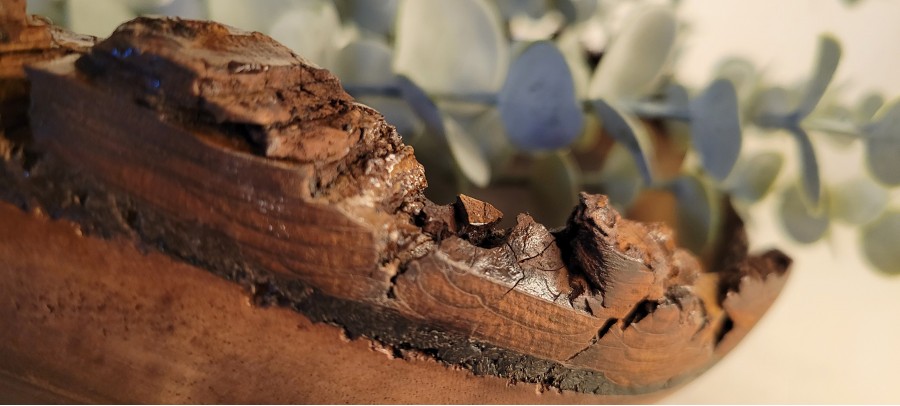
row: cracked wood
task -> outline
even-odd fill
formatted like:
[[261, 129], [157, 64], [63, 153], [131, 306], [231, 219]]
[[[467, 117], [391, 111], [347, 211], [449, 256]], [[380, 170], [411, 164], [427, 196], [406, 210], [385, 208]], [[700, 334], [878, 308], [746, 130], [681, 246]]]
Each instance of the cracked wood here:
[[748, 255], [740, 220], [732, 216], [721, 245], [731, 254], [707, 266], [679, 247], [667, 226], [623, 220], [603, 196], [583, 194], [565, 229], [552, 231], [521, 213], [510, 230], [497, 226], [502, 213], [488, 203], [463, 195], [451, 206], [438, 206], [424, 198], [425, 176], [411, 150], [378, 112], [352, 101], [329, 72], [311, 66], [270, 38], [212, 23], [171, 19], [138, 18], [120, 27], [112, 37], [74, 54], [27, 65], [32, 111], [1, 119], [24, 122], [35, 137], [7, 138], [17, 152], [5, 158], [0, 180], [7, 189], [3, 196], [78, 222], [88, 234], [125, 239], [199, 266], [245, 286], [258, 302], [291, 306], [310, 318], [339, 325], [352, 337], [364, 336], [396, 351], [410, 363], [421, 356], [474, 372], [580, 392], [609, 395], [653, 393], [676, 385], [707, 369], [751, 328], [781, 289], [790, 260], [775, 251], [759, 256]]

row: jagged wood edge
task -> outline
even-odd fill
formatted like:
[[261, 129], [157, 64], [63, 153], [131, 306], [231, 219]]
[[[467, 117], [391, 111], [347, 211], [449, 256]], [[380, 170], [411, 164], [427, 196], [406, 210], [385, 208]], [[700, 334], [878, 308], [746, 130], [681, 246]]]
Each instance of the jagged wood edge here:
[[[188, 225], [176, 225], [166, 230], [152, 226], [172, 221], [124, 195], [118, 194], [90, 179], [90, 175], [73, 173], [71, 169], [43, 156], [40, 151], [19, 148], [9, 154], [3, 178], [4, 200], [16, 202], [24, 208], [38, 205], [55, 217], [70, 218], [83, 225], [86, 232], [107, 237], [124, 234], [173, 256], [203, 267], [246, 286], [260, 303], [276, 303], [290, 306], [316, 320], [341, 325], [351, 335], [364, 335], [390, 346], [401, 356], [406, 351], [422, 352], [448, 363], [462, 366], [476, 373], [503, 376], [519, 381], [538, 382], [557, 387], [591, 393], [622, 394], [646, 393], [670, 386], [690, 377], [692, 373], [658, 386], [624, 388], [609, 382], [599, 372], [574, 370], [552, 361], [543, 360], [476, 342], [477, 355], [459, 354], [457, 350], [473, 343], [468, 337], [444, 332], [439, 328], [403, 323], [405, 319], [392, 311], [329, 297], [294, 280], [286, 280], [276, 275], [270, 275], [250, 263], [225, 260], [216, 264], [210, 258], [229, 258], [225, 253], [232, 242], [207, 230], [195, 229]], [[346, 310], [360, 307], [368, 316], [383, 317], [368, 326], [356, 325], [362, 318], [345, 318]], [[195, 246], [179, 239], [204, 234], [208, 235], [209, 248]], [[66, 190], [66, 184], [83, 186], [79, 197]], [[485, 363], [490, 357], [510, 362]], [[89, 208], [72, 202], [86, 202], [91, 195]], [[425, 344], [412, 349], [410, 343]], [[378, 331], [379, 326], [388, 329]], [[193, 250], [183, 250], [193, 246]]]

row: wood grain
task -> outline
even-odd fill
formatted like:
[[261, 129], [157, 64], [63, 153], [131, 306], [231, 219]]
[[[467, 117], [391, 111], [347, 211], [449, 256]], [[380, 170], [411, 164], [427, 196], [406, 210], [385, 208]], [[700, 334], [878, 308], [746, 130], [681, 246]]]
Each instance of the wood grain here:
[[29, 213], [0, 202], [0, 278], [0, 315], [6, 328], [0, 329], [0, 367], [0, 398], [1, 402], [88, 403], [435, 403], [541, 403], [648, 402], [662, 395], [606, 397], [548, 390], [538, 394], [535, 384], [510, 384], [504, 379], [479, 376], [426, 359], [408, 360], [387, 357], [374, 342], [366, 339], [346, 340], [340, 328], [311, 321], [299, 313], [278, 307], [262, 308], [249, 305], [251, 297], [241, 287], [163, 254], [137, 251], [129, 241], [80, 237], [77, 225]]
[[[167, 270], [193, 264], [245, 288], [254, 304], [288, 306], [304, 316], [279, 312], [277, 318], [305, 317], [311, 330], [322, 330], [321, 321], [339, 327], [347, 337], [367, 337], [381, 351], [408, 364], [467, 370], [485, 380], [531, 383], [602, 401], [658, 395], [696, 376], [725, 354], [756, 322], [780, 291], [790, 262], [782, 253], [749, 255], [740, 218], [729, 216], [718, 259], [706, 264], [676, 246], [671, 230], [661, 224], [645, 224], [621, 218], [604, 196], [583, 194], [565, 229], [551, 230], [520, 213], [511, 229], [498, 226], [502, 213], [489, 203], [461, 195], [454, 205], [438, 206], [424, 198], [424, 171], [397, 133], [376, 111], [354, 102], [328, 72], [311, 66], [270, 38], [212, 23], [174, 19], [138, 18], [95, 46], [27, 65], [32, 110], [13, 115], [25, 137], [2, 137], [9, 146], [0, 175], [3, 198], [30, 210], [73, 221], [82, 233], [118, 241], [113, 249], [129, 249], [124, 242], [171, 257], [155, 272], [118, 271], [108, 280], [127, 279], [135, 288], [148, 278], [167, 286], [187, 277]], [[191, 356], [222, 373], [215, 378], [230, 389], [217, 400], [250, 399], [251, 394], [279, 394], [275, 401], [297, 401], [272, 385], [288, 385], [297, 376], [290, 374], [242, 384], [249, 363], [271, 364], [277, 356], [245, 352], [229, 372], [211, 362], [219, 351], [210, 344]], [[21, 346], [10, 349], [10, 359], [30, 358], [0, 366], [10, 376], [22, 377], [21, 365], [38, 362], [47, 389], [59, 381], [90, 401], [120, 400], [129, 383], [93, 389], [46, 353], [26, 354]], [[46, 279], [30, 281], [30, 271], [7, 268], [6, 278], [24, 286], [50, 286], [64, 274], [95, 265], [76, 261], [61, 270], [62, 260], [80, 249], [76, 240], [57, 243], [45, 262], [30, 256], [28, 269], [50, 270]], [[172, 378], [192, 374], [176, 361], [146, 361], [147, 352], [121, 348], [68, 323], [59, 339], [86, 336], [85, 343], [69, 351], [74, 358], [111, 345], [118, 363], [179, 369]], [[300, 386], [322, 391], [319, 401], [380, 399], [360, 392], [372, 385], [360, 382], [329, 398], [325, 388], [346, 384], [337, 373]], [[119, 297], [108, 291], [124, 319], [143, 312], [130, 304], [160, 308], [161, 320], [178, 319], [162, 298]], [[260, 331], [244, 335], [276, 348], [265, 354], [290, 354], [279, 337]], [[37, 334], [36, 313], [12, 313], [5, 315], [21, 322], [23, 337]], [[298, 339], [302, 357], [322, 358], [315, 346]], [[122, 340], [154, 338], [146, 326], [136, 335], [121, 333]], [[69, 320], [82, 320], [95, 310], [75, 310]], [[156, 382], [183, 389], [187, 383], [168, 379]], [[187, 352], [184, 345], [164, 350], [174, 355]], [[160, 371], [140, 369], [135, 376], [152, 376]], [[203, 305], [187, 301], [178, 311]], [[431, 391], [426, 399], [449, 399]], [[138, 399], [158, 399], [142, 391]], [[44, 296], [28, 303], [49, 303]], [[9, 209], [2, 216], [17, 218]]]

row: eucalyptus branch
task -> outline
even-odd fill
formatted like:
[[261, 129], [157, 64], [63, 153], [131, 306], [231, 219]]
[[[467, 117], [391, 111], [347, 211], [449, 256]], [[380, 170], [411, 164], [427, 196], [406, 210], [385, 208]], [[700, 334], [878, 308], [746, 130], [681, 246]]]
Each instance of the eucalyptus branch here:
[[808, 130], [824, 132], [848, 136], [859, 139], [866, 137], [866, 126], [862, 126], [857, 123], [847, 120], [824, 118], [808, 118], [802, 122], [802, 126]]
[[685, 122], [689, 122], [691, 118], [690, 112], [687, 108], [673, 105], [664, 101], [648, 100], [641, 100], [643, 101], [629, 102], [623, 104], [625, 108], [640, 118], [649, 119], [667, 119]]

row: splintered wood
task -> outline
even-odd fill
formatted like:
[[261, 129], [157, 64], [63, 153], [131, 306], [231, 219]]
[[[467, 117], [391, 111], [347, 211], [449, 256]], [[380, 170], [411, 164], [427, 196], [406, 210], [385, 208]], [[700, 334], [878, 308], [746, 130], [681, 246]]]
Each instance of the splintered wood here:
[[[122, 25], [109, 39], [60, 52], [53, 41], [5, 42], [0, 54], [5, 90], [27, 68], [26, 92], [4, 94], [3, 103], [30, 98], [31, 110], [4, 109], [3, 125], [18, 121], [30, 136], [4, 139], [10, 150], [30, 153], [5, 153], [0, 182], [8, 191], [0, 196], [78, 223], [88, 235], [125, 240], [202, 268], [241, 285], [254, 295], [254, 302], [287, 305], [310, 319], [340, 326], [348, 337], [365, 337], [410, 363], [428, 359], [483, 375], [596, 395], [645, 395], [668, 389], [702, 372], [734, 346], [767, 309], [782, 287], [790, 260], [776, 251], [749, 256], [740, 220], [733, 216], [721, 243], [722, 258], [706, 266], [676, 244], [676, 238], [665, 225], [639, 223], [622, 218], [601, 195], [582, 194], [565, 229], [551, 230], [520, 213], [511, 229], [498, 226], [502, 213], [490, 204], [462, 194], [453, 205], [437, 205], [424, 198], [425, 177], [411, 150], [379, 113], [354, 101], [329, 72], [316, 68], [266, 36], [208, 22], [142, 17]], [[26, 18], [7, 0], [0, 15], [6, 37], [29, 30], [28, 38], [64, 38], [63, 30]]]

